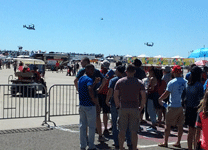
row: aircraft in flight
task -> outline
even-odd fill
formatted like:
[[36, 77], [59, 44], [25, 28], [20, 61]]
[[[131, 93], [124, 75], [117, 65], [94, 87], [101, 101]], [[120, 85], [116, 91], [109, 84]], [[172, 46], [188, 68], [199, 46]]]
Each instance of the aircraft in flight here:
[[148, 43], [144, 43], [144, 45], [151, 46], [151, 47], [155, 44], [152, 42], [150, 43], [146, 42]]
[[27, 28], [29, 30], [35, 30], [35, 28], [34, 24], [28, 26], [24, 25], [23, 24], [23, 28]]

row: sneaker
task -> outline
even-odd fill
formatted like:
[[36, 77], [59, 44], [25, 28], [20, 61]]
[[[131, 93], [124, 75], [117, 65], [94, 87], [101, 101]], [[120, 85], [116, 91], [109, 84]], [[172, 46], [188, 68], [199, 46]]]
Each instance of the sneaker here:
[[104, 142], [108, 141], [105, 137], [101, 136], [99, 136], [98, 139], [99, 142]]
[[109, 132], [106, 128], [103, 133], [105, 135], [109, 135]]
[[140, 125], [138, 131], [139, 132], [143, 131], [143, 129]]
[[145, 129], [148, 131], [146, 132], [156, 132], [158, 130], [156, 128], [152, 127], [150, 128]]
[[152, 128], [152, 126], [148, 126], [150, 127], [146, 127], [146, 130], [150, 128]]

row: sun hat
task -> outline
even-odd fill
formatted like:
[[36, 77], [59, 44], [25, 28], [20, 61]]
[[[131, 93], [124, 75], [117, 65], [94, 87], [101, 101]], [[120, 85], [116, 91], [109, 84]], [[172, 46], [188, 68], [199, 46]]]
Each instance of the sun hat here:
[[104, 60], [101, 64], [101, 66], [107, 69], [109, 69], [110, 64], [108, 60]]

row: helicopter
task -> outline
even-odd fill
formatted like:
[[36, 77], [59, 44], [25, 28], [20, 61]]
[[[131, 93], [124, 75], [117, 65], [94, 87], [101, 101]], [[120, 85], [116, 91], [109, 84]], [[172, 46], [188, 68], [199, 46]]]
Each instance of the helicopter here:
[[146, 42], [148, 43], [144, 43], [144, 45], [151, 46], [151, 47], [155, 44], [152, 42], [150, 43]]
[[23, 25], [23, 28], [26, 28], [30, 30], [35, 30], [35, 27], [33, 23], [32, 26], [30, 24], [29, 26]]

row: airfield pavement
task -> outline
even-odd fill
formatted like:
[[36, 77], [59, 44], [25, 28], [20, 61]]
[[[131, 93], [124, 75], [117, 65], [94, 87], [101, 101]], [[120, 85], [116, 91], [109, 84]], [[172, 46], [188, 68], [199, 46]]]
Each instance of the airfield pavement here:
[[[41, 125], [44, 120], [44, 117], [34, 118], [28, 118], [6, 119], [0, 119], [0, 150], [53, 150], [57, 149], [62, 150], [79, 150], [79, 115], [73, 115], [69, 116], [64, 116], [52, 117], [50, 119], [56, 123], [57, 127], [54, 127], [52, 123], [50, 123], [51, 127], [49, 129], [47, 125], [43, 126]], [[157, 146], [158, 143], [163, 142], [164, 134], [164, 128], [158, 127], [158, 133], [150, 133], [146, 132], [146, 128], [150, 122], [145, 123], [147, 124], [140, 125], [145, 129], [138, 134], [138, 149], [153, 150], [173, 149], [177, 149], [172, 146], [177, 139], [177, 132], [171, 130], [171, 134], [169, 138], [169, 148], [162, 148]], [[66, 76], [66, 70], [63, 72], [55, 73], [57, 72], [46, 71], [45, 78], [48, 88], [54, 84], [73, 84], [74, 76]], [[104, 143], [100, 143], [97, 141], [98, 135], [96, 134], [95, 142], [96, 148], [106, 150], [115, 148], [113, 146], [112, 134], [106, 137], [110, 140]], [[0, 70], [1, 76], [0, 80], [0, 84], [8, 84], [8, 76], [14, 74], [13, 69], [4, 69]], [[184, 128], [184, 132], [181, 143], [182, 149], [187, 149], [187, 128]], [[127, 150], [126, 142], [124, 145]], [[0, 101], [2, 101], [2, 97], [0, 97]]]

